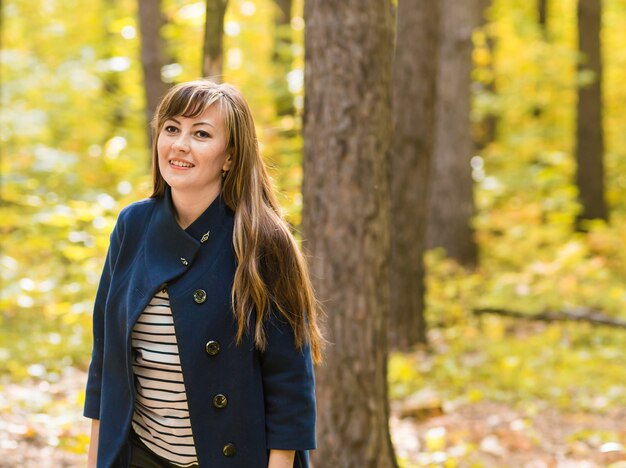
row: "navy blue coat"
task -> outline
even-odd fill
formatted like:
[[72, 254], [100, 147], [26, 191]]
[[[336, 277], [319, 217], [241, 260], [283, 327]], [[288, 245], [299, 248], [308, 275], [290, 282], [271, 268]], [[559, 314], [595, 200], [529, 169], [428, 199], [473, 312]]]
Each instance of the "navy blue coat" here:
[[[296, 450], [295, 467], [308, 467], [308, 449], [315, 449], [315, 412], [314, 377], [309, 346], [300, 351], [295, 349], [293, 331], [289, 325], [274, 313], [266, 324], [267, 348], [263, 353], [256, 350], [250, 333], [239, 346], [235, 344], [236, 323], [231, 305], [231, 292], [236, 265], [232, 242], [234, 215], [219, 196], [196, 221], [185, 230], [176, 223], [169, 188], [163, 198], [142, 200], [123, 209], [111, 236], [109, 249], [96, 297], [93, 320], [94, 343], [86, 390], [84, 416], [100, 420], [98, 467], [127, 467], [130, 455], [129, 433], [134, 406], [135, 385], [132, 364], [131, 333], [135, 322], [155, 293], [166, 283], [174, 320], [194, 439], [200, 467], [217, 468], [266, 468], [270, 449]], [[213, 395], [225, 394], [228, 402], [225, 408], [213, 407]], [[206, 345], [210, 340], [219, 342], [218, 354], [208, 354]], [[200, 304], [194, 302], [194, 293], [201, 289], [206, 292], [206, 301]], [[228, 456], [223, 453], [225, 444], [234, 444], [235, 453]], [[208, 231], [208, 240], [201, 242]]]

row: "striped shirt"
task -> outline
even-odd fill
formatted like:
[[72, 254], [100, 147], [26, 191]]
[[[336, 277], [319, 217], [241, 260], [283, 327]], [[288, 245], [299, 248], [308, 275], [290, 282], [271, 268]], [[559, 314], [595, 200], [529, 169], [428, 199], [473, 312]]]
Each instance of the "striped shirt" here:
[[132, 334], [132, 344], [134, 355], [133, 367], [136, 385], [136, 401], [132, 424], [134, 430], [145, 445], [157, 455], [180, 467], [189, 467], [198, 463], [193, 439], [188, 407], [169, 297], [165, 289], [156, 294], [136, 322]]

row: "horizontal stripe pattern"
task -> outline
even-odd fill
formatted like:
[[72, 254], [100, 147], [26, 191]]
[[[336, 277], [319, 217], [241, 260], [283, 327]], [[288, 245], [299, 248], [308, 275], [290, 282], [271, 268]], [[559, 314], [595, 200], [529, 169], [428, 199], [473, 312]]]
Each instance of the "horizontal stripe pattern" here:
[[163, 290], [157, 293], [136, 322], [132, 334], [132, 345], [135, 357], [133, 363], [136, 385], [136, 403], [132, 423], [133, 428], [144, 444], [157, 455], [180, 467], [189, 467], [198, 464], [192, 432], [187, 401], [170, 303], [167, 291]]

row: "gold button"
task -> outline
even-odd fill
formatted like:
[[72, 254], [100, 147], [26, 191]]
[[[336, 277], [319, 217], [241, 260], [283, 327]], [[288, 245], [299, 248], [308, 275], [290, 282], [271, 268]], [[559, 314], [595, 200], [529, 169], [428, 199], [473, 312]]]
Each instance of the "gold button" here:
[[230, 443], [227, 443], [223, 448], [223, 454], [228, 457], [234, 456], [236, 452], [234, 444]]
[[197, 304], [201, 304], [205, 302], [207, 297], [207, 295], [205, 291], [201, 289], [199, 289], [194, 292], [193, 296], [194, 300]]
[[213, 399], [213, 403], [216, 408], [224, 408], [227, 406], [228, 402], [227, 398], [225, 395], [221, 394], [216, 394]]
[[208, 355], [214, 356], [218, 354], [220, 349], [220, 346], [218, 342], [213, 340], [211, 340], [207, 342], [206, 347], [206, 351]]
[[189, 263], [185, 258], [181, 257], [180, 260], [181, 264], [185, 266], [188, 266]]

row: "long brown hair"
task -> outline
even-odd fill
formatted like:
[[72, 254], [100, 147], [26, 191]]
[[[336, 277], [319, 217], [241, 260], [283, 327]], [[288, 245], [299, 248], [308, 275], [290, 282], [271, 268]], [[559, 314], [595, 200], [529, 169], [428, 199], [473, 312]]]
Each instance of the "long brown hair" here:
[[305, 260], [287, 224], [282, 217], [265, 165], [260, 155], [253, 118], [247, 102], [236, 88], [227, 84], [217, 84], [207, 80], [198, 80], [179, 84], [171, 88], [161, 100], [152, 122], [154, 132], [153, 147], [153, 197], [163, 197], [167, 185], [159, 170], [157, 148], [158, 137], [166, 120], [176, 116], [193, 117], [201, 115], [210, 105], [220, 105], [228, 138], [227, 149], [231, 153], [232, 163], [222, 182], [221, 193], [222, 199], [235, 213], [233, 244], [238, 263], [232, 291], [232, 302], [238, 325], [236, 339], [240, 343], [249, 326], [251, 314], [255, 309], [254, 338], [256, 347], [264, 351], [266, 344], [264, 323], [273, 306], [292, 327], [295, 337], [295, 346], [299, 349], [309, 342], [314, 362], [320, 362], [323, 339], [318, 325], [319, 307], [315, 297]]

